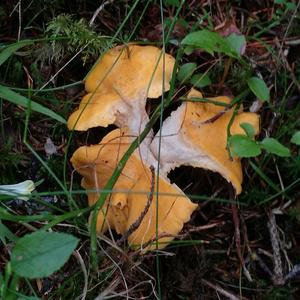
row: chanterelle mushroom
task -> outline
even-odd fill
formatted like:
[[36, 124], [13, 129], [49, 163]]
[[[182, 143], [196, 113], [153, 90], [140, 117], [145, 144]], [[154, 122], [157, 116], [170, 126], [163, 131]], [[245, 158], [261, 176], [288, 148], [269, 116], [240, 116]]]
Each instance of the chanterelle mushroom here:
[[[142, 214], [149, 200], [148, 195], [153, 184], [155, 192], [157, 184], [159, 185], [159, 195], [157, 200], [155, 194], [151, 201], [149, 209], [136, 230], [132, 232], [128, 238], [128, 242], [133, 246], [138, 246], [155, 240], [156, 235], [164, 235], [158, 239], [159, 244], [159, 248], [165, 247], [167, 242], [171, 241], [179, 232], [182, 228], [185, 222], [189, 220], [192, 213], [198, 205], [192, 203], [175, 184], [170, 184], [167, 178], [155, 176], [155, 182], [152, 182], [150, 169], [146, 161], [141, 160], [137, 149], [130, 158], [127, 163], [114, 187], [116, 193], [112, 193], [111, 197], [107, 198], [105, 203], [98, 215], [97, 224], [97, 230], [104, 232], [110, 227], [123, 235], [130, 227]], [[113, 171], [118, 165], [118, 163], [130, 144], [130, 139], [127, 134], [126, 129], [117, 129], [106, 135], [99, 145], [86, 146], [78, 148], [73, 155], [71, 161], [76, 170], [83, 176], [82, 182], [82, 186], [87, 189], [103, 188]], [[91, 205], [98, 200], [99, 193], [95, 192], [88, 192], [89, 205]], [[148, 245], [147, 250], [155, 248], [155, 245]]]
[[128, 45], [116, 47], [108, 51], [101, 59], [88, 76], [85, 83], [85, 88], [88, 93], [82, 100], [78, 109], [69, 117], [68, 124], [68, 129], [85, 130], [89, 128], [99, 126], [105, 127], [113, 123], [120, 127], [129, 127], [132, 134], [138, 134], [137, 129], [141, 130], [148, 120], [148, 117], [145, 111], [146, 98], [156, 98], [162, 95], [162, 91], [168, 91], [175, 60], [172, 56], [165, 54], [158, 48], [151, 46]]
[[[225, 110], [223, 106], [219, 106], [211, 103], [195, 102], [185, 102], [164, 121], [161, 131], [155, 137], [150, 147], [154, 155], [157, 157], [159, 142], [159, 137], [161, 134], [160, 155], [161, 169], [163, 173], [167, 174], [170, 170], [181, 165], [186, 165], [208, 169], [221, 174], [227, 181], [231, 182], [237, 194], [241, 193], [242, 173], [240, 159], [236, 157], [231, 159], [226, 148], [227, 142], [227, 127], [233, 113], [233, 109]], [[259, 128], [259, 118], [257, 114], [251, 113], [245, 113], [240, 111], [235, 118], [231, 128], [231, 134], [245, 134], [243, 130], [240, 126], [241, 123], [251, 123], [257, 135]], [[192, 89], [186, 98], [202, 98], [202, 94], [194, 89]], [[219, 102], [231, 103], [231, 99], [225, 96], [209, 99]]]
[[[169, 182], [167, 174], [172, 168], [182, 165], [189, 165], [206, 168], [218, 172], [233, 184], [237, 194], [241, 192], [242, 171], [239, 158], [231, 160], [226, 149], [227, 137], [227, 126], [232, 115], [233, 109], [224, 110], [224, 107], [206, 103], [185, 102], [164, 121], [161, 131], [160, 159], [161, 171], [158, 177], [151, 167], [158, 165], [158, 138], [153, 139], [153, 132], [149, 134], [128, 160], [110, 195], [106, 200], [98, 215], [97, 222], [97, 231], [105, 232], [109, 227], [120, 234], [129, 234], [128, 239], [129, 244], [136, 247], [146, 244], [146, 250], [154, 248], [152, 243], [158, 236], [159, 248], [163, 247], [176, 236], [197, 206], [191, 202], [177, 186]], [[68, 119], [68, 128], [78, 130], [86, 130], [92, 127], [114, 125], [120, 127], [106, 135], [98, 145], [79, 147], [72, 156], [71, 161], [75, 169], [83, 176], [82, 186], [88, 190], [88, 198], [90, 206], [98, 200], [100, 191], [105, 186], [124, 154], [135, 137], [139, 136], [149, 118], [145, 110], [146, 99], [159, 97], [163, 92], [168, 90], [175, 61], [173, 57], [162, 53], [157, 47], [130, 45], [126, 47], [117, 47], [107, 52], [88, 76], [85, 87], [88, 94], [83, 98], [78, 109]], [[238, 112], [231, 128], [231, 134], [244, 133], [239, 124], [245, 122], [252, 124], [257, 133], [259, 120], [256, 114]], [[199, 91], [192, 90], [187, 97], [203, 97]], [[217, 97], [212, 100], [229, 103], [230, 99], [226, 97]], [[159, 193], [149, 197], [149, 191], [158, 189]], [[138, 227], [131, 230], [139, 219]]]

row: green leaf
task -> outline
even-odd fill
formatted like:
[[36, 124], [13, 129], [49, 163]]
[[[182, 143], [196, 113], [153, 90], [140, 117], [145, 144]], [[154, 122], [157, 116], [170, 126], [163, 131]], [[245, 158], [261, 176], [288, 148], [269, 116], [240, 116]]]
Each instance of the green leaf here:
[[254, 93], [259, 100], [264, 101], [269, 101], [270, 97], [269, 89], [268, 88], [263, 80], [257, 77], [252, 77], [247, 80], [247, 83], [252, 92]]
[[300, 131], [298, 131], [294, 133], [291, 139], [291, 142], [297, 145], [300, 145]]
[[33, 101], [31, 101], [27, 98], [13, 91], [7, 87], [0, 85], [0, 98], [6, 99], [12, 103], [28, 108], [29, 106], [29, 101], [31, 110], [35, 111], [39, 113], [43, 114], [64, 124], [66, 124], [66, 120], [62, 117], [53, 111], [47, 108], [40, 104]]
[[241, 135], [237, 134], [239, 135], [234, 135], [229, 137], [228, 142], [229, 142], [230, 152], [233, 156], [244, 157], [253, 157], [258, 155], [262, 152], [258, 144], [253, 140], [247, 136], [245, 135]]
[[61, 268], [69, 258], [76, 247], [78, 243], [78, 239], [71, 235], [63, 233], [39, 231], [29, 234], [28, 234], [18, 240], [11, 254], [11, 263], [12, 271], [20, 276], [31, 279], [49, 276], [54, 272]]
[[186, 82], [192, 75], [196, 69], [197, 68], [197, 64], [192, 62], [191, 63], [187, 63], [182, 65], [179, 70], [177, 74], [177, 79], [182, 83]]
[[244, 35], [233, 33], [231, 34], [225, 38], [232, 52], [235, 53], [239, 57], [244, 53], [246, 45], [246, 40], [244, 36]]
[[281, 157], [286, 157], [290, 156], [290, 151], [287, 147], [283, 146], [280, 142], [273, 138], [266, 138], [260, 142], [261, 147], [267, 151], [273, 154], [275, 154]]
[[253, 138], [255, 135], [255, 130], [251, 124], [249, 123], [241, 123], [240, 125], [241, 129], [242, 127], [248, 137]]
[[23, 47], [33, 44], [34, 42], [30, 40], [24, 40], [10, 45], [4, 48], [0, 53], [0, 66], [12, 55], [18, 50]]
[[211, 84], [211, 81], [209, 76], [206, 72], [206, 74], [200, 73], [196, 73], [198, 74], [193, 75], [191, 79], [191, 81], [192, 85], [198, 88], [203, 88]]
[[210, 30], [200, 30], [202, 31], [197, 31], [189, 34], [182, 40], [182, 44], [186, 46], [190, 46], [196, 48], [200, 48], [206, 51], [211, 54], [215, 52], [223, 53], [227, 53], [231, 51], [230, 50], [227, 43], [224, 38], [221, 37], [218, 33], [209, 31]]
[[191, 48], [200, 48], [206, 51], [211, 54], [215, 52], [225, 54], [231, 57], [238, 58], [240, 57], [241, 47], [242, 43], [245, 43], [245, 38], [241, 35], [231, 34], [228, 38], [224, 38], [216, 32], [213, 32], [205, 29], [199, 31], [193, 32], [189, 34], [182, 40], [182, 44], [188, 47], [188, 52], [190, 52]]
[[296, 4], [292, 2], [287, 2], [286, 5], [286, 9], [289, 10], [296, 10], [297, 8]]

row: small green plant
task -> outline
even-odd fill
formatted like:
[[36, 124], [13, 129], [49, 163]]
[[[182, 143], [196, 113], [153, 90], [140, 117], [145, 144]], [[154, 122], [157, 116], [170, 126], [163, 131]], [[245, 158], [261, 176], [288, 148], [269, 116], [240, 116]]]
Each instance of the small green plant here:
[[107, 37], [103, 37], [98, 35], [87, 23], [85, 19], [75, 20], [72, 19], [71, 15], [65, 14], [61, 14], [48, 23], [46, 30], [46, 32], [51, 40], [52, 52], [52, 59], [55, 61], [59, 61], [66, 53], [70, 54], [75, 53], [82, 50], [81, 58], [84, 62], [91, 57], [97, 58], [101, 52], [103, 48], [107, 47]]
[[286, 147], [282, 145], [279, 141], [274, 138], [268, 138], [270, 137], [265, 138], [261, 141], [257, 141], [253, 140], [251, 136], [247, 135], [242, 135], [236, 134], [238, 135], [233, 135], [228, 138], [229, 149], [232, 156], [247, 157], [254, 157], [260, 155], [263, 150], [281, 157], [290, 157], [290, 150]]
[[193, 32], [187, 35], [182, 41], [182, 45], [185, 46], [185, 53], [189, 54], [195, 49], [201, 49], [211, 54], [215, 53], [221, 53], [229, 56], [235, 58], [240, 58], [243, 45], [245, 44], [245, 38], [243, 35], [239, 35], [235, 33], [233, 33], [226, 37], [222, 37], [219, 33], [210, 31], [205, 29], [199, 31]]
[[[27, 234], [21, 238], [17, 239], [13, 248], [11, 256], [11, 261], [7, 263], [4, 274], [0, 274], [0, 292], [0, 298], [13, 300], [16, 299], [20, 299], [20, 294], [18, 294], [18, 282], [21, 277], [31, 279], [49, 276], [54, 272], [61, 268], [66, 262], [76, 247], [79, 240], [70, 234], [54, 232], [39, 231], [29, 234]], [[11, 232], [10, 235], [5, 234], [10, 238]], [[35, 297], [34, 299], [40, 299]]]
[[300, 131], [298, 131], [294, 133], [291, 139], [291, 142], [297, 145], [300, 145]]
[[180, 67], [177, 77], [178, 81], [182, 84], [190, 83], [193, 86], [197, 88], [203, 88], [210, 85], [211, 84], [211, 80], [208, 73], [194, 73], [197, 69], [197, 64], [192, 62], [184, 64]]
[[[244, 157], [253, 157], [261, 154], [261, 151], [264, 150], [272, 154], [282, 157], [289, 157], [291, 154], [289, 149], [283, 145], [275, 138], [267, 137], [260, 141], [253, 140], [254, 136], [254, 130], [250, 124], [245, 123], [240, 125], [244, 130], [247, 135], [241, 135], [239, 134], [230, 136], [228, 139], [229, 146], [231, 155], [235, 156]], [[290, 140], [290, 142], [300, 146], [300, 131], [295, 132]]]

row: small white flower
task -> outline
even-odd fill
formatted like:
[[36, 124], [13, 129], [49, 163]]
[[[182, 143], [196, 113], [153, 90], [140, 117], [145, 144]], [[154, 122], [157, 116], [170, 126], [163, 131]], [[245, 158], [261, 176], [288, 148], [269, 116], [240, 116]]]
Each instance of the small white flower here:
[[22, 200], [26, 201], [28, 200], [31, 193], [35, 188], [35, 185], [33, 181], [31, 180], [27, 180], [16, 184], [4, 185], [0, 185], [0, 195], [3, 195], [14, 196], [19, 199]]

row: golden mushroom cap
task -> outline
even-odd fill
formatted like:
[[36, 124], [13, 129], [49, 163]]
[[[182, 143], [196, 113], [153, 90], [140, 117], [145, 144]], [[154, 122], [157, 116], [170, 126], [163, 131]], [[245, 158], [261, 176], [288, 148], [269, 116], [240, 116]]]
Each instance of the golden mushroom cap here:
[[148, 117], [145, 111], [145, 106], [147, 98], [156, 98], [162, 95], [163, 92], [169, 90], [175, 59], [171, 56], [163, 53], [160, 49], [153, 46], [146, 46], [131, 45], [127, 46], [118, 46], [106, 52], [86, 78], [85, 86], [87, 93], [82, 99], [78, 108], [70, 116], [67, 123], [69, 129], [79, 130], [83, 131], [93, 127], [101, 126], [106, 127], [111, 124], [115, 124], [119, 127], [130, 127], [132, 132], [137, 134], [139, 127], [143, 127], [148, 122]]
[[[192, 213], [197, 207], [197, 204], [193, 204], [176, 185], [172, 185], [167, 179], [161, 176], [155, 176], [155, 182], [152, 183], [152, 175], [149, 165], [141, 159], [138, 151], [135, 151], [128, 160], [120, 176], [117, 181], [111, 194], [106, 200], [97, 217], [97, 228], [98, 232], [105, 232], [109, 227], [115, 230], [120, 234], [124, 234], [130, 227], [142, 214], [147, 204], [151, 186], [154, 185], [154, 191], [159, 183], [159, 194], [158, 199], [154, 194], [149, 209], [142, 221], [134, 232], [130, 234], [128, 241], [134, 247], [141, 246], [146, 243], [151, 242], [156, 236], [156, 223], [158, 226], [158, 234], [165, 235], [158, 240], [159, 248], [165, 247], [180, 231], [185, 223], [189, 220]], [[88, 195], [89, 205], [93, 205], [98, 200], [101, 190], [106, 184], [123, 155], [130, 145], [130, 139], [125, 130], [116, 129], [108, 134], [98, 145], [84, 146], [76, 150], [71, 159], [73, 166], [83, 177], [82, 182], [82, 186], [88, 190]], [[146, 249], [153, 249], [154, 245], [149, 245]], [[156, 221], [156, 211], [158, 217]]]
[[168, 91], [170, 86], [169, 84], [172, 74], [175, 60], [171, 55], [165, 54], [158, 47], [150, 46], [129, 45], [127, 46], [119, 46], [107, 51], [86, 78], [85, 87], [87, 92], [95, 92], [106, 93], [106, 91], [115, 91], [129, 102], [137, 98], [138, 95], [144, 94], [144, 97], [152, 98], [156, 98], [162, 95], [163, 91]]
[[[210, 103], [189, 101], [184, 103], [164, 121], [161, 132], [157, 134], [151, 145], [151, 149], [154, 154], [158, 152], [158, 145], [159, 135], [161, 134], [160, 154], [162, 166], [162, 170], [167, 173], [172, 169], [181, 165], [187, 165], [204, 168], [219, 173], [229, 182], [234, 186], [237, 195], [241, 192], [242, 174], [241, 163], [238, 157], [230, 158], [227, 148], [227, 128], [233, 113], [234, 109], [225, 109], [225, 107]], [[259, 116], [253, 113], [246, 113], [239, 111], [237, 116], [234, 120], [231, 130], [231, 134], [245, 134], [239, 124], [247, 122], [251, 124], [257, 134], [259, 130]], [[217, 102], [230, 103], [231, 99], [225, 96], [210, 98], [208, 99]], [[186, 98], [203, 98], [201, 93], [192, 89]]]

